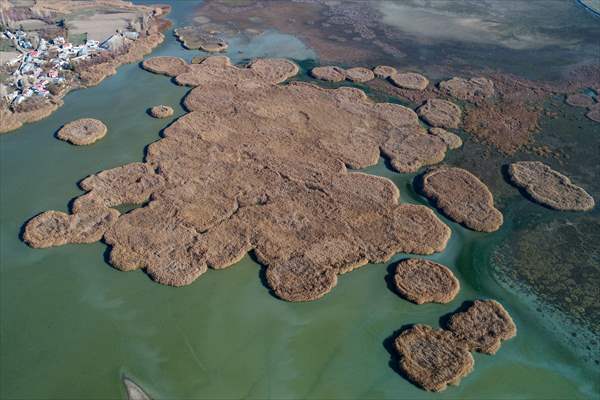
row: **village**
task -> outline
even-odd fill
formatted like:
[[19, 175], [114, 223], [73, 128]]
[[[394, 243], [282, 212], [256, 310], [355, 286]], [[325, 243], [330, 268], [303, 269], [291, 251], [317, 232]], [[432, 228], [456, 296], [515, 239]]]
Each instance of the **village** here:
[[118, 50], [132, 40], [137, 40], [139, 36], [138, 31], [118, 31], [101, 43], [96, 40], [86, 40], [83, 44], [75, 45], [68, 41], [61, 35], [49, 40], [41, 38], [35, 33], [29, 33], [19, 29], [13, 31], [6, 29], [1, 34], [0, 39], [12, 41], [13, 45], [21, 54], [7, 62], [3, 67], [10, 75], [0, 83], [0, 98], [10, 106], [14, 107], [33, 96], [46, 97], [56, 93], [64, 84], [70, 74], [74, 64], [90, 57], [94, 53]]

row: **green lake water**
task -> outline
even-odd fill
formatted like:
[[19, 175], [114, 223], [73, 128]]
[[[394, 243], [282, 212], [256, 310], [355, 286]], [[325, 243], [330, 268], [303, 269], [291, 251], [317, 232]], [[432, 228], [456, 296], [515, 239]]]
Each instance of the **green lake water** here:
[[[91, 173], [143, 159], [145, 145], [159, 139], [161, 130], [184, 112], [179, 102], [189, 89], [174, 85], [168, 78], [143, 71], [137, 64], [122, 66], [116, 74], [95, 87], [66, 95], [64, 106], [48, 118], [0, 137], [0, 398], [5, 399], [93, 399], [126, 398], [120, 377], [128, 375], [156, 399], [179, 398], [227, 399], [235, 398], [392, 399], [449, 398], [472, 399], [554, 399], [599, 398], [598, 367], [585, 361], [541, 321], [531, 302], [504, 289], [494, 278], [487, 259], [490, 247], [510, 234], [513, 225], [511, 212], [505, 213], [506, 223], [494, 234], [473, 233], [441, 217], [452, 229], [452, 237], [445, 252], [429, 257], [450, 267], [461, 282], [461, 293], [448, 305], [415, 305], [403, 300], [387, 287], [392, 263], [407, 256], [399, 253], [389, 263], [366, 266], [340, 277], [337, 287], [322, 299], [311, 303], [290, 303], [275, 299], [261, 281], [261, 267], [248, 257], [227, 270], [209, 271], [188, 287], [174, 288], [156, 284], [141, 271], [125, 273], [115, 270], [105, 260], [107, 246], [101, 243], [36, 250], [27, 247], [18, 237], [24, 222], [41, 211], [51, 209], [67, 211], [69, 201], [82, 193], [76, 183]], [[430, 394], [409, 383], [392, 368], [389, 342], [395, 331], [408, 324], [425, 323], [438, 328], [440, 317], [457, 309], [464, 301], [479, 298], [495, 298], [512, 314], [518, 328], [517, 337], [505, 343], [495, 357], [475, 354], [475, 371], [444, 393]], [[108, 136], [91, 147], [75, 147], [54, 138], [55, 132], [65, 123], [80, 117], [99, 118], [108, 125]], [[286, 42], [278, 33], [273, 39], [284, 51], [275, 55], [268, 43], [240, 42], [229, 51], [235, 62], [246, 54], [291, 56], [311, 52], [293, 38]], [[402, 202], [428, 204], [411, 189], [413, 176], [394, 173], [381, 162], [365, 171], [390, 178], [399, 186]], [[166, 41], [152, 55], [177, 55], [189, 59], [198, 52], [184, 51], [169, 32]], [[144, 112], [157, 103], [175, 107], [175, 115], [169, 120], [155, 120]], [[172, 17], [178, 24], [194, 9], [188, 2], [177, 2]]]

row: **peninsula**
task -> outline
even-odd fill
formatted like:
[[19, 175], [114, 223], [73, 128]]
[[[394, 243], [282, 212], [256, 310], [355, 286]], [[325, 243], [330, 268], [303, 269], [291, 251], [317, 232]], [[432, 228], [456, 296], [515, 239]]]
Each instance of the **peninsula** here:
[[0, 12], [2, 19], [0, 37], [0, 94], [0, 134], [17, 129], [24, 123], [33, 122], [46, 117], [62, 105], [62, 99], [70, 90], [98, 85], [106, 76], [115, 74], [117, 66], [138, 61], [164, 40], [162, 32], [170, 24], [164, 17], [170, 10], [169, 6], [151, 7], [138, 5], [122, 0], [106, 0], [101, 2], [85, 1], [72, 1], [36, 2], [32, 5], [28, 2], [20, 0], [0, 1]]

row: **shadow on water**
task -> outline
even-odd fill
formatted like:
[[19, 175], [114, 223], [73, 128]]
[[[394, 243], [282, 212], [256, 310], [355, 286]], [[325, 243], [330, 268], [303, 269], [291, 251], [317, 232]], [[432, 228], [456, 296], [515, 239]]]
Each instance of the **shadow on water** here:
[[501, 166], [501, 172], [502, 176], [506, 183], [507, 183], [512, 187], [516, 189], [524, 198], [537, 205], [549, 210], [555, 210], [555, 209], [537, 201], [523, 188], [515, 185], [513, 182], [511, 177], [509, 173], [509, 164], [505, 164]]
[[267, 289], [270, 296], [280, 301], [282, 300], [277, 296], [268, 283], [266, 275], [267, 267], [260, 262], [254, 250], [252, 250], [247, 253], [253, 262], [254, 261], [259, 267], [259, 271], [258, 273], [260, 281], [263, 287]]
[[391, 163], [391, 159], [386, 156], [382, 154], [381, 153], [381, 157], [383, 160], [384, 166], [389, 170], [393, 172], [396, 172]]
[[449, 216], [445, 214], [443, 210], [439, 208], [436, 200], [432, 199], [425, 195], [424, 186], [424, 176], [430, 171], [438, 167], [440, 167], [443, 165], [437, 165], [439, 166], [426, 168], [424, 171], [413, 178], [412, 185], [415, 193], [423, 198], [427, 205], [436, 210], [447, 218], [453, 220]]
[[424, 175], [428, 172], [428, 168], [427, 170], [420, 174], [419, 174], [413, 178], [412, 184], [414, 189], [417, 194], [423, 195], [424, 193], [424, 184], [423, 179], [424, 181]]
[[467, 300], [462, 303], [458, 308], [451, 312], [447, 313], [443, 315], [439, 318], [439, 326], [443, 329], [447, 329], [449, 325], [450, 320], [453, 315], [465, 311], [475, 303], [471, 300]]
[[[74, 197], [69, 200], [67, 205], [68, 209], [71, 213], [73, 213], [74, 205], [75, 201], [80, 197], [79, 195]], [[81, 188], [81, 182], [87, 178], [83, 178], [77, 182], [77, 187], [80, 188]]]
[[413, 383], [408, 376], [400, 367], [400, 358], [395, 348], [394, 344], [395, 340], [400, 334], [414, 326], [414, 324], [405, 324], [399, 329], [395, 331], [389, 336], [383, 340], [382, 345], [387, 352], [391, 356], [388, 362], [388, 366], [395, 372], [401, 376], [416, 387], [421, 388]]
[[[394, 371], [417, 387], [421, 388], [414, 384], [409, 377], [400, 367], [400, 358], [395, 347], [395, 341], [397, 337], [405, 331], [413, 327], [416, 324], [406, 324], [394, 332], [383, 340], [382, 345], [390, 356], [388, 366]], [[442, 329], [446, 329], [451, 316], [457, 313], [465, 311], [474, 303], [471, 301], [464, 301], [457, 309], [440, 317], [439, 324]], [[389, 268], [388, 266], [388, 277], [389, 275]]]
[[61, 141], [63, 140], [58, 137], [58, 134], [60, 131], [66, 124], [64, 124], [59, 127], [59, 128], [54, 131], [52, 136], [56, 139]]
[[103, 240], [101, 241], [105, 246], [105, 248], [102, 254], [103, 258], [103, 260], [110, 268], [117, 269], [111, 264], [110, 259], [110, 255], [112, 248], [112, 246], [108, 244]]
[[169, 128], [172, 125], [178, 120], [186, 114], [184, 114], [180, 116], [173, 116], [171, 121], [168, 122], [166, 126], [165, 126], [159, 130], [158, 135], [159, 137], [155, 140], [147, 144], [143, 147], [143, 156], [142, 161], [146, 162], [148, 154], [149, 148], [150, 146], [159, 141], [165, 138], [165, 130]]
[[396, 294], [397, 294], [397, 292], [394, 277], [398, 263], [407, 258], [403, 258], [403, 259], [397, 261], [389, 264], [386, 268], [386, 272], [387, 272], [384, 278], [387, 288], [392, 292]]
[[35, 218], [43, 213], [44, 212], [40, 212], [27, 219], [20, 227], [18, 236], [20, 241], [24, 244], [25, 244], [24, 234], [25, 232], [25, 228], [29, 222]]

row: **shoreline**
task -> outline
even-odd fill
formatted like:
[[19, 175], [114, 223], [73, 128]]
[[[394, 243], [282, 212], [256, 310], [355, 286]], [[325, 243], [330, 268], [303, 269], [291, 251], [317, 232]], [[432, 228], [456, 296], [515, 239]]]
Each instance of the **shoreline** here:
[[[537, 317], [540, 324], [545, 327], [549, 328], [553, 333], [558, 341], [569, 346], [572, 354], [578, 356], [586, 363], [592, 367], [598, 367], [598, 360], [594, 354], [590, 352], [589, 348], [593, 343], [597, 343], [598, 337], [593, 328], [588, 321], [580, 319], [570, 315], [555, 304], [545, 299], [534, 289], [532, 290], [528, 284], [509, 277], [493, 262], [490, 262], [491, 267], [490, 274], [502, 289], [508, 291], [514, 296], [525, 299], [527, 303], [531, 304], [531, 312]], [[553, 318], [543, 318], [549, 315]]]
[[[266, 268], [249, 254], [227, 271], [210, 271], [187, 289], [173, 290], [155, 285], [142, 271], [121, 274], [106, 265], [107, 244], [73, 245], [59, 249], [32, 251], [15, 234], [27, 218], [51, 204], [59, 211], [68, 211], [67, 200], [82, 194], [76, 184], [83, 176], [130, 162], [143, 162], [149, 144], [162, 138], [162, 130], [186, 113], [182, 100], [191, 88], [175, 85], [166, 77], [150, 75], [136, 64], [126, 65], [115, 76], [91, 90], [63, 98], [64, 107], [46, 119], [21, 128], [17, 134], [3, 137], [2, 177], [6, 191], [2, 205], [3, 271], [6, 284], [3, 310], [7, 323], [4, 360], [2, 397], [34, 397], [45, 394], [57, 398], [80, 397], [83, 389], [105, 399], [125, 396], [121, 378], [130, 377], [153, 397], [239, 397], [249, 392], [253, 397], [352, 397], [408, 399], [442, 396], [473, 398], [500, 396], [507, 391], [529, 398], [589, 398], [598, 394], [590, 366], [581, 362], [551, 330], [539, 324], [529, 303], [505, 290], [490, 277], [492, 271], [485, 262], [488, 245], [500, 235], [511, 234], [511, 224], [490, 239], [452, 223], [452, 239], [444, 252], [427, 258], [450, 267], [462, 284], [462, 291], [451, 305], [426, 305], [424, 309], [402, 300], [386, 286], [392, 275], [392, 263], [368, 265], [339, 277], [339, 285], [319, 303], [294, 305], [275, 300], [266, 288]], [[482, 296], [504, 300], [519, 329], [519, 336], [495, 357], [478, 356], [473, 374], [444, 394], [427, 394], [397, 375], [393, 358], [388, 355], [392, 334], [401, 324], [420, 323], [438, 328], [440, 314], [454, 311], [464, 300]], [[451, 160], [478, 174], [481, 169], [494, 170], [485, 175], [504, 196], [503, 207], [517, 203], [533, 214], [543, 209], [520, 198], [513, 187], [492, 179], [501, 173], [486, 157], [484, 144], [474, 144], [469, 134], [459, 131], [466, 144]], [[113, 132], [91, 149], [74, 148], [55, 139], [54, 132], [61, 124], [86, 116], [106, 119]], [[414, 188], [414, 174], [396, 174], [383, 156], [377, 164], [359, 171], [391, 179], [400, 191], [402, 202], [430, 205]], [[190, 55], [174, 38], [168, 29], [163, 43], [148, 57], [163, 56], [181, 57], [189, 63]], [[543, 119], [541, 135], [557, 135], [556, 143], [571, 142], [593, 148], [596, 141], [578, 142], [586, 131], [573, 129], [571, 136], [561, 137], [562, 131]], [[174, 117], [157, 121], [143, 113], [158, 103], [175, 107]], [[235, 58], [255, 53], [256, 43], [233, 43], [231, 54]], [[79, 375], [90, 341], [99, 358]], [[572, 128], [571, 116], [580, 117], [581, 111], [559, 103], [568, 113], [559, 118]], [[378, 102], [391, 98], [365, 88], [366, 93]], [[572, 162], [590, 171], [577, 153], [570, 152]], [[304, 74], [311, 62], [303, 61], [299, 80], [314, 82]], [[65, 366], [62, 371], [49, 372], [58, 357]], [[240, 375], [239, 363], [257, 366]], [[59, 384], [70, 376], [77, 377], [77, 385]], [[131, 212], [139, 206], [118, 207], [121, 213]], [[174, 3], [171, 19], [183, 14]], [[232, 353], [240, 362], [228, 362]], [[156, 331], [157, 326], [176, 327]], [[394, 263], [406, 256], [396, 255]]]
[[84, 64], [85, 69], [79, 72], [78, 81], [72, 83], [44, 104], [31, 110], [20, 112], [13, 112], [8, 108], [0, 110], [0, 134], [9, 133], [20, 128], [25, 124], [39, 121], [49, 116], [64, 104], [62, 99], [72, 91], [89, 88], [98, 85], [106, 78], [115, 74], [120, 66], [141, 61], [145, 56], [149, 54], [165, 40], [163, 32], [170, 28], [173, 23], [165, 17], [171, 12], [171, 6], [162, 4], [156, 4], [155, 8], [163, 11], [152, 18], [151, 23], [144, 36], [135, 41], [123, 52], [119, 54], [111, 54], [112, 57], [107, 60], [92, 64], [88, 66]]
[[583, 1], [585, 0], [576, 0], [576, 4], [577, 4], [582, 7], [596, 17], [600, 18], [600, 9], [597, 9], [590, 5], [585, 2]]

